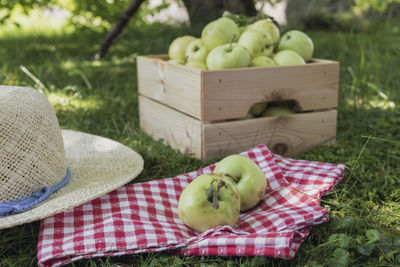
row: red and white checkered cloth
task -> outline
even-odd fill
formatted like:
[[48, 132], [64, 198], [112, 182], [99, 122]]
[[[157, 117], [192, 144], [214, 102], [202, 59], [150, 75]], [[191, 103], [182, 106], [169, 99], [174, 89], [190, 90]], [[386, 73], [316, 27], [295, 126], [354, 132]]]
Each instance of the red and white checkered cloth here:
[[266, 177], [268, 186], [265, 196], [255, 208], [249, 211], [242, 213], [235, 227], [223, 226], [212, 229], [200, 234], [185, 226], [179, 218], [177, 212], [178, 200], [183, 189], [200, 174], [213, 172], [215, 164], [200, 170], [174, 177], [127, 185], [85, 204], [45, 219], [41, 222], [38, 246], [38, 266], [58, 266], [84, 258], [158, 251], [167, 251], [183, 255], [217, 255], [224, 256], [233, 255], [277, 257], [287, 259], [293, 258], [300, 245], [310, 233], [311, 227], [328, 221], [328, 211], [321, 207], [318, 198], [331, 190], [343, 178], [345, 165], [297, 160], [281, 157], [270, 152], [265, 145], [260, 145], [242, 154], [250, 158], [260, 166]]

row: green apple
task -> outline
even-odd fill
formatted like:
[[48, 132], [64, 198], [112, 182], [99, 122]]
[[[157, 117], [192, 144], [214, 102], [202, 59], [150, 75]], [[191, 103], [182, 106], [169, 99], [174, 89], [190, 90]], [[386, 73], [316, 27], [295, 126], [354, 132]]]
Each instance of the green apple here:
[[272, 54], [274, 48], [271, 36], [269, 34], [262, 31], [249, 29], [244, 32], [243, 32], [238, 41], [238, 43], [246, 48], [249, 52], [252, 58], [256, 57], [261, 55], [268, 56]]
[[185, 66], [196, 68], [203, 69], [203, 70], [207, 70], [207, 67], [205, 63], [204, 62], [194, 61], [190, 61], [186, 63]]
[[250, 63], [250, 66], [253, 67], [262, 67], [271, 66], [275, 66], [277, 65], [273, 59], [269, 57], [265, 56], [260, 56], [253, 58]]
[[292, 30], [285, 33], [280, 40], [278, 48], [278, 51], [285, 50], [290, 50], [296, 52], [306, 61], [310, 60], [313, 54], [314, 49], [314, 45], [312, 40], [308, 35], [303, 32], [296, 30]]
[[265, 109], [267, 105], [267, 103], [255, 103], [257, 104], [253, 104], [249, 110], [249, 113], [256, 117], [262, 114]]
[[248, 112], [245, 116], [246, 117], [236, 118], [238, 119], [233, 119], [233, 121], [239, 121], [251, 119], [255, 118], [255, 116]]
[[250, 209], [257, 205], [264, 195], [266, 190], [267, 183], [266, 178], [263, 172], [260, 168], [255, 162], [248, 158], [240, 155], [231, 155], [221, 160], [217, 165], [214, 170], [214, 174], [227, 175], [236, 186], [239, 192], [240, 198], [240, 210], [242, 211]]
[[256, 117], [252, 114], [248, 112], [244, 118], [242, 118], [243, 120], [252, 119]]
[[184, 60], [178, 59], [171, 59], [167, 61], [174, 64], [183, 65], [184, 65]]
[[186, 36], [179, 37], [173, 40], [169, 47], [168, 54], [170, 59], [182, 60], [183, 62], [185, 59], [186, 49], [190, 42], [191, 42], [196, 38], [188, 35], [184, 35]]
[[208, 49], [201, 39], [202, 38], [198, 38], [189, 43], [189, 44], [186, 49], [186, 54], [185, 52], [187, 62], [192, 61], [204, 62], [205, 63], [208, 53]]
[[247, 27], [248, 26], [241, 26], [237, 27], [239, 28], [239, 37], [240, 37], [242, 33], [246, 31]]
[[218, 46], [237, 41], [239, 37], [240, 33], [239, 29], [235, 22], [230, 19], [225, 17], [222, 17], [218, 19], [207, 24], [202, 31], [201, 38], [204, 43], [210, 51], [214, 48]]
[[212, 228], [225, 225], [234, 226], [239, 218], [240, 210], [240, 197], [237, 188], [230, 182], [228, 178], [222, 175], [208, 174], [203, 174], [194, 179], [183, 191], [179, 197], [178, 208], [178, 215], [182, 222], [194, 230], [199, 232], [203, 232]]
[[281, 66], [290, 65], [299, 65], [306, 64], [303, 58], [297, 53], [293, 51], [289, 50], [282, 50], [275, 54], [273, 58], [273, 59], [277, 65]]
[[267, 19], [261, 19], [249, 25], [248, 25], [247, 29], [250, 29], [263, 31], [270, 35], [275, 46], [277, 47], [280, 37], [280, 33], [279, 29], [271, 20]]
[[279, 106], [280, 105], [276, 106], [267, 107], [263, 113], [262, 112], [262, 117], [266, 117], [281, 116], [289, 115], [297, 113], [294, 110], [289, 107], [285, 105]]
[[206, 60], [206, 64], [209, 70], [215, 70], [233, 68], [247, 67], [250, 63], [251, 57], [247, 49], [244, 47], [236, 43], [231, 43], [225, 45], [219, 46], [210, 51], [208, 55]]

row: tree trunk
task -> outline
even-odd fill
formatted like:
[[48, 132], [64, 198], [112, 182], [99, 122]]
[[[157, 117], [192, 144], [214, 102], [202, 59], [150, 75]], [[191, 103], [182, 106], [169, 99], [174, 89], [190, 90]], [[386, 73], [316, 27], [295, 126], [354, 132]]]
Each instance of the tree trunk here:
[[254, 16], [257, 12], [255, 8], [253, 0], [233, 0], [229, 1], [223, 0], [182, 0], [189, 14], [191, 24], [194, 25], [205, 24], [221, 16], [223, 11], [227, 10], [233, 13], [242, 14], [250, 16]]
[[102, 43], [98, 51], [92, 58], [92, 60], [97, 60], [103, 57], [107, 52], [109, 48], [113, 43], [113, 42], [122, 31], [123, 29], [127, 24], [135, 13], [136, 13], [140, 6], [145, 0], [132, 0], [131, 4], [129, 6], [124, 12], [119, 19], [111, 31], [107, 34]]

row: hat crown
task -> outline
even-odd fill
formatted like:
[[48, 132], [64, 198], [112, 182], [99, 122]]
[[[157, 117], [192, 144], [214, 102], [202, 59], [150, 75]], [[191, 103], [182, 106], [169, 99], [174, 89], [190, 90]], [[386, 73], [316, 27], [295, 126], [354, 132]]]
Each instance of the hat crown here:
[[45, 96], [40, 92], [29, 88], [0, 86], [0, 202], [6, 202], [27, 197], [40, 190], [45, 186], [53, 187], [61, 181], [66, 175], [66, 161], [63, 141], [57, 118], [54, 109]]

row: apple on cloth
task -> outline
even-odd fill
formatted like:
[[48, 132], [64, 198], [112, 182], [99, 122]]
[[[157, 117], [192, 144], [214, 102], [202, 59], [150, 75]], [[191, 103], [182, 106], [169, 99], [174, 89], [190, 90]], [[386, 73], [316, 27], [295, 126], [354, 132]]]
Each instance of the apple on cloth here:
[[232, 228], [238, 220], [240, 211], [248, 210], [256, 206], [265, 194], [267, 184], [265, 175], [256, 163], [247, 157], [239, 155], [230, 155], [219, 162], [215, 168], [213, 174], [203, 174], [197, 177], [183, 190], [180, 196], [178, 204], [178, 214], [181, 221], [194, 230], [199, 232], [203, 232], [218, 226], [230, 225]]
[[225, 225], [216, 227], [201, 233], [190, 228], [181, 221], [178, 214], [178, 200], [183, 191], [191, 182], [205, 174], [213, 174], [218, 163], [210, 165], [202, 169], [173, 177], [126, 185], [96, 199], [82, 205], [47, 218], [41, 221], [37, 252], [38, 266], [57, 266], [90, 257], [110, 256], [159, 251], [182, 255], [256, 256], [263, 256], [290, 259], [294, 257], [300, 245], [307, 237], [312, 227], [328, 221], [328, 211], [320, 206], [320, 197], [331, 191], [343, 177], [345, 165], [310, 161], [287, 158], [271, 153], [265, 145], [262, 144], [240, 154], [250, 159], [261, 169], [265, 177], [267, 185], [265, 193], [256, 206], [249, 210], [240, 213], [239, 218], [234, 226]]
[[247, 157], [239, 155], [231, 155], [218, 162], [214, 170], [214, 174], [225, 175], [229, 181], [236, 185], [240, 196], [240, 210], [245, 211], [250, 209], [257, 205], [260, 200], [264, 197], [267, 184], [266, 178], [260, 167]]
[[241, 203], [238, 189], [224, 175], [208, 174], [202, 174], [191, 182], [183, 191], [179, 199], [178, 208], [178, 215], [184, 223], [196, 231], [203, 232], [221, 225], [228, 225], [232, 227], [234, 226], [239, 218]]

